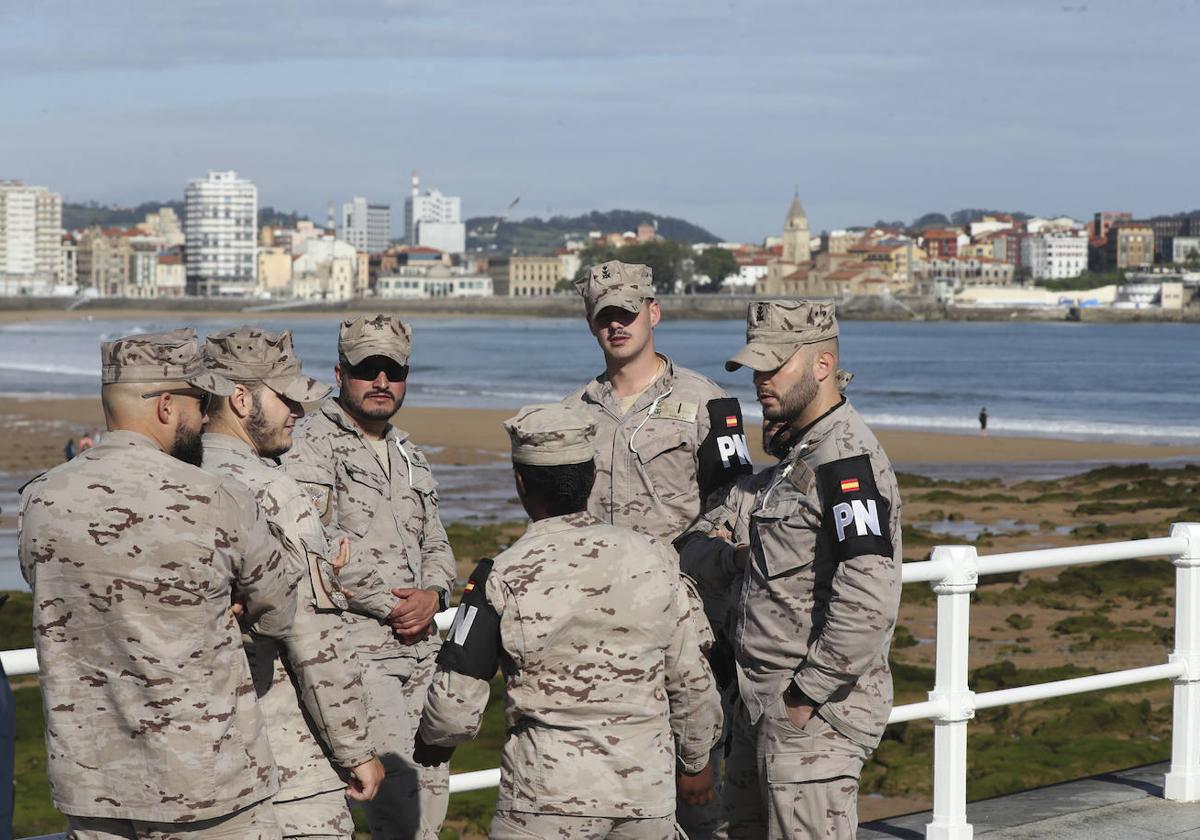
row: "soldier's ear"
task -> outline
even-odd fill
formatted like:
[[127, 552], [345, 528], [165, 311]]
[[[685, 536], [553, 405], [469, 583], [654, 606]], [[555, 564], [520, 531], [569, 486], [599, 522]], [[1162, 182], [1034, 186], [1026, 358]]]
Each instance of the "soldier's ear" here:
[[172, 396], [169, 392], [165, 392], [158, 395], [155, 399], [155, 406], [156, 418], [159, 423], [165, 426], [170, 424], [172, 418], [176, 411]]
[[251, 413], [253, 406], [253, 393], [248, 387], [241, 383], [237, 383], [232, 394], [227, 398], [229, 407], [233, 414], [240, 419], [246, 417]]
[[339, 361], [335, 366], [334, 371], [336, 384], [340, 390], [343, 386], [343, 376], [342, 367]]
[[518, 496], [523, 500], [526, 494], [526, 490], [522, 475], [514, 464], [513, 471], [514, 480]]
[[661, 310], [657, 301], [652, 299], [651, 298], [648, 305], [650, 325], [653, 329], [661, 320]]

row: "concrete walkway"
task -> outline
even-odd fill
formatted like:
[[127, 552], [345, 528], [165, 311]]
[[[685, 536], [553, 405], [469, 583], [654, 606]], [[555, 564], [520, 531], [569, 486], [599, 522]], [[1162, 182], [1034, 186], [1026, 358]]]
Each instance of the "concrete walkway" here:
[[[992, 840], [1057, 840], [1071, 838], [1090, 840], [1148, 840], [1152, 838], [1172, 838], [1176, 840], [1200, 840], [1200, 803], [1179, 803], [1162, 800], [1162, 784], [1169, 765], [1164, 762], [969, 803], [966, 816], [974, 828], [974, 835]], [[924, 837], [924, 828], [930, 819], [929, 811], [860, 825], [858, 840], [917, 840]]]

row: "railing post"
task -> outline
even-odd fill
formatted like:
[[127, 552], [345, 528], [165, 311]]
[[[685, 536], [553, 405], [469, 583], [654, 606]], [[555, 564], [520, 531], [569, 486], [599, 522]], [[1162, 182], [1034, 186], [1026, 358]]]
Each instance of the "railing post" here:
[[936, 666], [935, 686], [928, 698], [941, 704], [943, 714], [934, 720], [934, 766], [932, 822], [927, 825], [925, 835], [930, 840], [972, 840], [973, 828], [966, 820], [967, 723], [974, 715], [974, 696], [968, 685], [969, 616], [970, 598], [977, 584], [977, 552], [973, 546], [938, 546], [933, 549], [931, 560], [943, 563], [944, 577], [932, 585], [937, 597]]
[[1200, 801], [1200, 523], [1177, 523], [1172, 526], [1171, 536], [1187, 539], [1188, 549], [1171, 559], [1176, 569], [1175, 648], [1168, 660], [1184, 664], [1186, 672], [1174, 681], [1171, 767], [1164, 780], [1164, 795], [1165, 799], [1189, 802]]

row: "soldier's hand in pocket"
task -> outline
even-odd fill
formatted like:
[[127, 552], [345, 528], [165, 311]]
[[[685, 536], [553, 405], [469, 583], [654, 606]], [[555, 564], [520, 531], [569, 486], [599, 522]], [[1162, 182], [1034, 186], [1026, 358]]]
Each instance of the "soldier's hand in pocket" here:
[[682, 772], [677, 773], [677, 784], [679, 798], [689, 805], [697, 806], [706, 804], [713, 801], [716, 797], [715, 784], [715, 773], [710, 762], [699, 773], [692, 775]]
[[363, 802], [372, 800], [378, 791], [384, 777], [385, 771], [381, 762], [378, 757], [373, 757], [369, 760], [355, 767], [351, 772], [350, 784], [346, 790], [346, 797], [356, 801]]

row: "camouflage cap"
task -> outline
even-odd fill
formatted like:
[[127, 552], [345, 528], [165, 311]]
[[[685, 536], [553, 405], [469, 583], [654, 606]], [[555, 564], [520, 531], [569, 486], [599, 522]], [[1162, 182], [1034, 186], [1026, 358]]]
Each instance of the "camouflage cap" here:
[[249, 384], [264, 384], [278, 394], [300, 403], [315, 402], [327, 396], [331, 388], [301, 373], [301, 362], [294, 350], [291, 330], [275, 332], [244, 326], [235, 329], [222, 331], [207, 338], [202, 350], [205, 365], [210, 370], [236, 383]]
[[847, 388], [854, 378], [855, 374], [840, 368], [836, 370], [835, 379], [839, 392], [844, 393]]
[[233, 392], [233, 383], [218, 374], [208, 371], [204, 365], [195, 330], [191, 328], [180, 328], [171, 331], [133, 335], [101, 343], [102, 385], [125, 383], [159, 383], [180, 382], [217, 395], [225, 396]]
[[586, 414], [558, 403], [549, 403], [526, 406], [514, 417], [503, 423], [510, 437], [513, 463], [546, 466], [582, 463], [591, 460], [595, 453], [593, 442], [596, 427], [594, 421]]
[[652, 270], [648, 265], [623, 263], [613, 260], [588, 267], [585, 274], [573, 284], [584, 300], [587, 316], [590, 322], [595, 313], [609, 306], [616, 306], [630, 312], [640, 312], [644, 301], [654, 297], [655, 293], [652, 281]]
[[371, 356], [378, 355], [392, 359], [402, 365], [407, 365], [411, 347], [411, 328], [396, 317], [385, 314], [379, 314], [372, 317], [363, 316], [343, 321], [340, 328], [338, 346], [339, 357], [346, 360], [351, 365], [356, 365]]
[[834, 304], [794, 299], [755, 301], [749, 304], [747, 315], [747, 345], [724, 364], [726, 371], [733, 371], [744, 365], [756, 371], [764, 372], [778, 369], [802, 346], [827, 340], [839, 336]]

